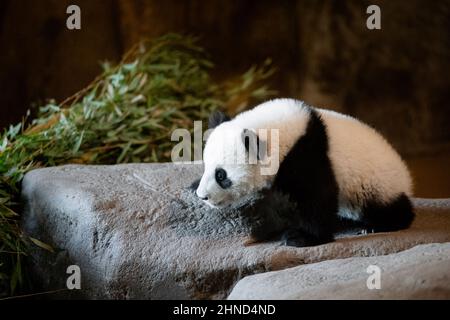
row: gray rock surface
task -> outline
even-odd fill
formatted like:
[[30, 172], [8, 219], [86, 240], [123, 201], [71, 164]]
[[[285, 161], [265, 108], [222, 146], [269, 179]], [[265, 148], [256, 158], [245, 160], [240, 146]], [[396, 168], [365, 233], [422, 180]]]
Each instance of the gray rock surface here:
[[[450, 243], [421, 245], [401, 252], [388, 255], [372, 257], [361, 257], [332, 260], [295, 267], [279, 271], [269, 272], [246, 277], [237, 283], [228, 299], [351, 299], [450, 299]], [[374, 270], [368, 266], [375, 266], [380, 268], [379, 289], [373, 287]], [[368, 288], [367, 281], [372, 288]]]
[[226, 298], [235, 284], [247, 275], [339, 258], [379, 256], [397, 252], [425, 243], [441, 243], [450, 241], [450, 200], [416, 200], [417, 218], [410, 229], [398, 232], [342, 237], [335, 242], [315, 247], [297, 248], [281, 246], [279, 242], [267, 242], [247, 247], [243, 245], [249, 232], [236, 210], [220, 211], [207, 208], [187, 188], [191, 182], [200, 177], [202, 168], [197, 165], [149, 164], [128, 164], [112, 166], [85, 166], [73, 165], [35, 170], [28, 173], [23, 180], [23, 197], [25, 204], [23, 227], [26, 233], [53, 246], [55, 254], [35, 246], [32, 253], [34, 274], [44, 290], [66, 289], [66, 268], [74, 263], [81, 268], [82, 290], [70, 291], [70, 295], [87, 298], [142, 299], [179, 299]]

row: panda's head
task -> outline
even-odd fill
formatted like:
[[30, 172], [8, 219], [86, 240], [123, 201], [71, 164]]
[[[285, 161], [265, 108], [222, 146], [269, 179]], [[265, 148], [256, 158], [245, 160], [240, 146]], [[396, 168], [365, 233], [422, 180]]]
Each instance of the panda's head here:
[[239, 126], [235, 121], [230, 121], [228, 117], [221, 113], [216, 112], [211, 115], [209, 123], [209, 128], [214, 129], [210, 134], [207, 140], [203, 154], [204, 170], [203, 174], [196, 192], [196, 195], [212, 207], [225, 207], [236, 203], [240, 203], [259, 190], [265, 187], [267, 183], [267, 177], [260, 174], [260, 162], [262, 155], [260, 151], [264, 142], [259, 139], [257, 135], [253, 130]]

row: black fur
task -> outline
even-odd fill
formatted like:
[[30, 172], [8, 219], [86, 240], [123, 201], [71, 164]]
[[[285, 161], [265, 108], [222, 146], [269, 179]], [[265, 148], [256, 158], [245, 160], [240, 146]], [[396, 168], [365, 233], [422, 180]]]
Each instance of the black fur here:
[[[227, 177], [227, 173], [224, 169], [220, 168], [216, 168], [215, 174], [215, 178], [218, 185], [223, 189], [227, 189], [231, 187], [232, 185], [232, 184], [231, 180]], [[219, 171], [222, 175], [222, 179], [219, 178]]]
[[209, 116], [208, 127], [210, 129], [212, 129], [216, 127], [222, 123], [230, 120], [230, 117], [219, 111], [215, 111]]
[[376, 201], [370, 201], [363, 206], [361, 221], [360, 221], [363, 227], [374, 232], [386, 232], [404, 229], [409, 227], [414, 218], [414, 212], [412, 204], [409, 198], [403, 193], [388, 204], [384, 204]]
[[286, 245], [303, 246], [316, 245], [332, 241], [334, 232], [339, 221], [337, 214], [338, 208], [338, 187], [328, 155], [328, 140], [325, 126], [317, 113], [311, 109], [311, 115], [307, 127], [305, 135], [298, 140], [282, 162], [273, 185], [274, 190], [288, 195], [290, 200], [298, 205], [291, 227], [284, 233], [283, 238]]

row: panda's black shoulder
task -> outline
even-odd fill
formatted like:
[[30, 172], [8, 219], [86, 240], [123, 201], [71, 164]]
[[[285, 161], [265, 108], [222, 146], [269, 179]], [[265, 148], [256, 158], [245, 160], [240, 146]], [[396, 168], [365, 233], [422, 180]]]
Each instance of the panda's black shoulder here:
[[297, 190], [301, 188], [311, 189], [320, 186], [328, 187], [334, 191], [338, 189], [331, 161], [328, 156], [329, 142], [328, 135], [325, 124], [317, 110], [308, 106], [302, 106], [308, 108], [309, 116], [305, 133], [296, 141], [280, 164], [279, 169], [274, 181], [274, 186], [282, 189]]
[[310, 116], [308, 122], [306, 130], [304, 135], [298, 138], [300, 139], [296, 142], [300, 142], [303, 141], [304, 144], [308, 143], [308, 148], [315, 154], [322, 154], [326, 155], [328, 153], [329, 145], [329, 139], [327, 130], [324, 122], [321, 116], [318, 111], [314, 108], [307, 105], [304, 107], [308, 108]]
[[[301, 156], [302, 160], [306, 156], [311, 159], [314, 156], [327, 156], [329, 148], [329, 138], [325, 123], [317, 110], [309, 105], [303, 104], [302, 107], [308, 110], [309, 117], [305, 131], [303, 135], [299, 136], [296, 142], [291, 148], [288, 154], [291, 158], [297, 156]], [[287, 156], [284, 160], [290, 160]]]

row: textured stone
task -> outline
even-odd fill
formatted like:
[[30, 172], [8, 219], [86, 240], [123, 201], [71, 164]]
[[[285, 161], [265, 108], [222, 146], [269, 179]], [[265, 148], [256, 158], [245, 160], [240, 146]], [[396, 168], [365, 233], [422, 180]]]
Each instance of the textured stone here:
[[[282, 270], [249, 276], [239, 281], [231, 293], [228, 299], [450, 299], [450, 243], [421, 245], [401, 252], [388, 255], [372, 257], [361, 257], [331, 260]], [[373, 284], [370, 278], [374, 273], [368, 266], [376, 266], [380, 268], [380, 287], [369, 289], [367, 283]]]
[[423, 243], [450, 242], [450, 200], [416, 200], [417, 218], [410, 229], [398, 232], [344, 237], [332, 243], [308, 248], [296, 248], [281, 246], [279, 242], [268, 242], [246, 247], [243, 244], [249, 231], [236, 210], [219, 211], [206, 207], [187, 188], [193, 180], [200, 177], [202, 168], [196, 165], [150, 164], [129, 164], [112, 166], [83, 166], [73, 165], [35, 170], [28, 173], [23, 180], [23, 195], [25, 206], [23, 218], [23, 227], [26, 233], [53, 246], [56, 253], [50, 253], [37, 247], [32, 252], [34, 275], [44, 290], [63, 289], [67, 280], [66, 268], [73, 263], [81, 267], [82, 289], [69, 294], [89, 298], [130, 298], [173, 299], [226, 298], [237, 281], [248, 275], [287, 268], [305, 264], [340, 258], [379, 256], [401, 251]]

